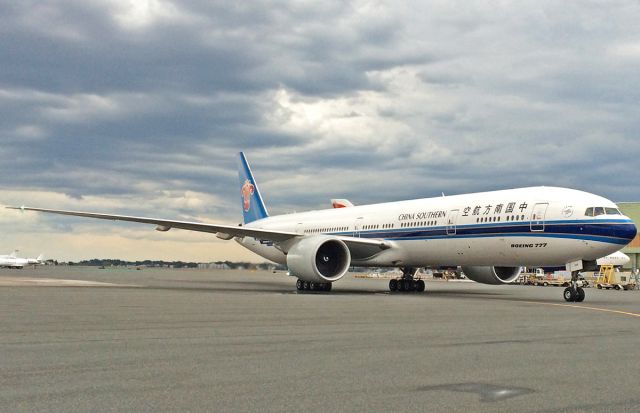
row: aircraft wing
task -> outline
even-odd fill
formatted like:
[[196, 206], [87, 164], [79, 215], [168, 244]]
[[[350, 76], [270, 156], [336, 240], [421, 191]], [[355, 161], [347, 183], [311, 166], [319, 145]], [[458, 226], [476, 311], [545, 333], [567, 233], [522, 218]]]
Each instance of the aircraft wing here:
[[172, 228], [194, 231], [220, 234], [222, 239], [230, 239], [234, 237], [241, 237], [248, 236], [276, 242], [281, 242], [300, 235], [292, 232], [265, 230], [261, 229], [238, 226], [219, 224], [211, 224], [195, 222], [181, 221], [142, 217], [74, 211], [26, 207], [22, 207], [8, 207], [6, 208], [27, 211], [33, 211], [90, 218], [107, 220], [143, 223], [157, 225], [156, 229], [163, 231], [167, 231]]
[[[247, 236], [263, 240], [272, 241], [277, 243], [286, 241], [298, 237], [305, 236], [294, 232], [270, 230], [240, 226], [181, 221], [142, 217], [86, 212], [27, 207], [26, 206], [16, 207], [9, 206], [5, 208], [26, 211], [33, 211], [98, 219], [117, 221], [124, 221], [156, 225], [156, 229], [160, 231], [167, 231], [172, 228], [201, 232], [213, 233], [217, 234], [219, 238], [228, 240], [234, 237], [243, 237]], [[383, 240], [370, 239], [366, 239], [344, 236], [337, 236], [346, 243], [350, 250], [371, 249], [383, 250], [392, 247], [389, 243]]]

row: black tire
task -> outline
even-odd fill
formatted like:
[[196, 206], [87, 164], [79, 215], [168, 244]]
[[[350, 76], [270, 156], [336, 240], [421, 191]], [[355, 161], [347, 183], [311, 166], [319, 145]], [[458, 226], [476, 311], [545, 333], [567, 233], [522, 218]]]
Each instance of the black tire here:
[[602, 289], [603, 288], [601, 284], [597, 284], [597, 289]]
[[400, 292], [404, 292], [405, 290], [405, 281], [403, 280], [398, 280], [398, 286], [397, 290]]
[[298, 291], [302, 291], [304, 288], [304, 284], [302, 280], [300, 279], [299, 278], [296, 282], [296, 287]]
[[389, 289], [391, 292], [395, 292], [398, 288], [398, 281], [394, 279], [393, 279], [389, 281]]
[[615, 284], [613, 288], [616, 290], [620, 290], [621, 289], [620, 285]]
[[572, 287], [568, 287], [564, 289], [563, 294], [564, 299], [568, 302], [574, 302], [576, 297], [576, 293], [573, 289]]
[[422, 280], [418, 280], [417, 282], [416, 291], [420, 292], [424, 292], [425, 290], [425, 282]]
[[324, 287], [324, 291], [329, 292], [332, 290], [332, 283], [326, 283]]
[[548, 285], [547, 281], [546, 283], [545, 281], [543, 284], [544, 287], [547, 287]]
[[310, 290], [310, 283], [306, 281], [304, 281], [303, 284], [303, 289], [306, 290]]
[[577, 293], [575, 299], [576, 302], [583, 302], [585, 298], [586, 295], [584, 289], [580, 287], [577, 288]]

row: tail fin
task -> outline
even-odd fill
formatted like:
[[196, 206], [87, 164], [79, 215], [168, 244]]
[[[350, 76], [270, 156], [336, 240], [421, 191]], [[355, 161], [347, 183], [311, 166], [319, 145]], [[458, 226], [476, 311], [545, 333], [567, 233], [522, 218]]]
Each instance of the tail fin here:
[[244, 222], [246, 224], [269, 216], [261, 196], [257, 185], [255, 181], [248, 163], [243, 152], [240, 152], [239, 172], [239, 176], [241, 188], [240, 192], [241, 196]]
[[39, 263], [40, 262], [44, 261], [44, 254], [41, 253], [36, 259]]

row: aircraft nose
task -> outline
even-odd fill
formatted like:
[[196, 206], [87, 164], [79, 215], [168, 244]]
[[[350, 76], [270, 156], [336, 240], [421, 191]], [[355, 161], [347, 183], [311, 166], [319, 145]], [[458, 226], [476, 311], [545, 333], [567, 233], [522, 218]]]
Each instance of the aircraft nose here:
[[637, 233], [637, 228], [634, 222], [630, 220], [629, 222], [621, 225], [617, 225], [614, 229], [615, 236], [621, 238], [630, 242], [636, 237]]
[[632, 233], [630, 235], [630, 240], [633, 240], [637, 235], [637, 228], [635, 224], [633, 222], [632, 225]]

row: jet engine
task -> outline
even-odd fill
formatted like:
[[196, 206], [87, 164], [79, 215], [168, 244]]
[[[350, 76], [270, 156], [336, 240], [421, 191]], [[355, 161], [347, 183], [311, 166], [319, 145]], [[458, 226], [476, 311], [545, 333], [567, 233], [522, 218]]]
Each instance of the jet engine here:
[[324, 283], [336, 281], [342, 277], [347, 271], [351, 262], [351, 257], [349, 249], [343, 241], [335, 237], [327, 236], [313, 236], [303, 238], [291, 247], [287, 254], [287, 265], [291, 273], [303, 281]]
[[510, 267], [488, 266], [470, 266], [461, 268], [467, 278], [479, 283], [496, 285], [509, 283], [515, 280], [520, 274], [522, 270], [522, 267]]

